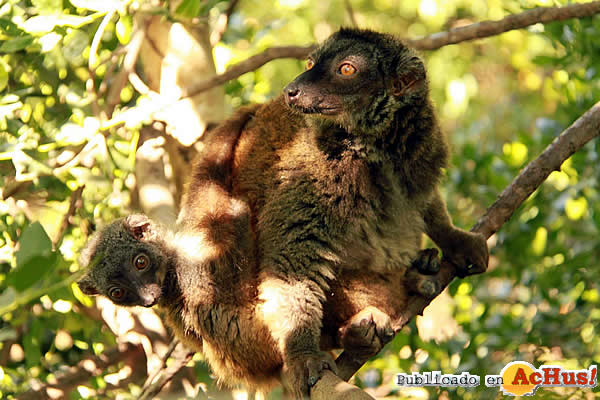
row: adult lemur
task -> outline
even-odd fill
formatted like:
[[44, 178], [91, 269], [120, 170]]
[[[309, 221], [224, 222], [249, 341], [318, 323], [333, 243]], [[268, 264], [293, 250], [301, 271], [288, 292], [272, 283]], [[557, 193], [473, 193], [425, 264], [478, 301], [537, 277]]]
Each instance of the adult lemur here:
[[[430, 99], [423, 61], [393, 36], [365, 30], [343, 29], [330, 36], [308, 59], [307, 70], [286, 87], [282, 96], [264, 104], [243, 109], [206, 138], [206, 146], [192, 172], [175, 230], [161, 229], [142, 214], [116, 221], [91, 239], [82, 256], [82, 264], [93, 266], [79, 284], [85, 293], [105, 295], [119, 305], [159, 305], [176, 334], [203, 353], [221, 381], [262, 389], [280, 380], [295, 397], [304, 397], [325, 368], [335, 369], [335, 365], [322, 348], [340, 346], [373, 349], [373, 341], [390, 339], [393, 318], [399, 313], [407, 297], [408, 268], [414, 260], [422, 270], [435, 269], [437, 254], [420, 250], [423, 231], [464, 274], [486, 269], [488, 253], [484, 238], [453, 227], [437, 187], [447, 162], [448, 145], [440, 130]], [[436, 294], [435, 281], [423, 275], [415, 282], [417, 292]]]

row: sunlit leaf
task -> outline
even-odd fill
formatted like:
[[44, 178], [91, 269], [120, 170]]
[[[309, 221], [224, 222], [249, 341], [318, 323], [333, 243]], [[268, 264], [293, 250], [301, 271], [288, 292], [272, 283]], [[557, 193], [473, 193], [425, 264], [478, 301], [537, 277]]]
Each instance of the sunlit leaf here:
[[94, 21], [98, 18], [102, 16], [102, 13], [98, 13], [87, 16], [80, 16], [64, 14], [52, 15], [40, 15], [29, 18], [24, 24], [24, 29], [29, 33], [38, 35], [39, 34], [47, 33], [51, 31], [57, 26], [66, 26], [76, 28], [78, 28], [88, 24]]
[[127, 1], [111, 0], [70, 0], [71, 4], [76, 7], [81, 8], [88, 10], [102, 12], [106, 12], [123, 6], [128, 3]]
[[579, 220], [587, 213], [588, 205], [587, 199], [584, 197], [580, 197], [576, 199], [570, 198], [566, 202], [565, 207], [565, 211], [569, 219], [574, 220]]
[[73, 123], [67, 123], [63, 125], [60, 131], [56, 137], [57, 142], [63, 145], [75, 145], [83, 143], [91, 139], [96, 132], [91, 130]]
[[0, 92], [5, 89], [8, 83], [9, 76], [8, 73], [6, 66], [0, 60]]
[[118, 39], [121, 44], [127, 44], [130, 40], [132, 32], [133, 20], [130, 15], [125, 15], [120, 17], [120, 18], [116, 25], [116, 34]]
[[33, 5], [37, 11], [41, 14], [54, 14], [62, 12], [62, 0], [31, 0]]
[[545, 251], [547, 243], [547, 238], [548, 234], [547, 229], [543, 227], [539, 227], [536, 232], [535, 237], [531, 244], [533, 252], [537, 255], [541, 255]]

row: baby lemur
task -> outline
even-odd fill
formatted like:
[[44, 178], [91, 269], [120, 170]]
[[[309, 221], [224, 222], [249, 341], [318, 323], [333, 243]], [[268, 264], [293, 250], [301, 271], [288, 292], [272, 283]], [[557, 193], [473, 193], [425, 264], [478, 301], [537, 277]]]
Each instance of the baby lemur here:
[[488, 252], [484, 237], [453, 227], [437, 187], [448, 159], [448, 148], [431, 104], [423, 61], [399, 40], [389, 35], [364, 30], [340, 29], [310, 55], [306, 70], [284, 89], [283, 95], [265, 104], [244, 108], [205, 138], [205, 149], [194, 166], [174, 232], [160, 227], [141, 214], [116, 221], [91, 239], [82, 255], [82, 265], [93, 266], [79, 284], [86, 294], [103, 294], [118, 304], [151, 306], [157, 303], [177, 335], [198, 351], [201, 347], [213, 370], [222, 381], [263, 389], [280, 380], [295, 398], [305, 397], [324, 369], [336, 369], [325, 348], [338, 347], [374, 352], [393, 335], [394, 321], [412, 291], [436, 296], [435, 281], [426, 276], [410, 278], [412, 262], [422, 271], [435, 273], [437, 254], [430, 250], [420, 251], [424, 231], [463, 275], [486, 270]]

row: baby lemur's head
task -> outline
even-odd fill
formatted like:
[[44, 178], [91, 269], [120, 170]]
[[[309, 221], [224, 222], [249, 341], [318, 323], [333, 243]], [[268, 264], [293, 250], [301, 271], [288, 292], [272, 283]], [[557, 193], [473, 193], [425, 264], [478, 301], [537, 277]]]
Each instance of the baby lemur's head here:
[[80, 265], [88, 270], [78, 284], [84, 294], [91, 295], [104, 295], [115, 303], [124, 306], [141, 306], [150, 307], [157, 303], [162, 293], [162, 284], [166, 271], [167, 255], [160, 239], [161, 235], [157, 226], [144, 215], [132, 215], [115, 221], [91, 237], [80, 256]]
[[300, 75], [284, 89], [284, 98], [289, 106], [314, 118], [332, 121], [345, 128], [350, 132], [357, 129], [362, 132], [381, 132], [389, 127], [396, 111], [404, 107], [413, 105], [421, 107], [428, 96], [428, 89], [424, 64], [414, 51], [392, 35], [365, 30], [343, 28], [331, 36], [309, 56], [305, 72]]

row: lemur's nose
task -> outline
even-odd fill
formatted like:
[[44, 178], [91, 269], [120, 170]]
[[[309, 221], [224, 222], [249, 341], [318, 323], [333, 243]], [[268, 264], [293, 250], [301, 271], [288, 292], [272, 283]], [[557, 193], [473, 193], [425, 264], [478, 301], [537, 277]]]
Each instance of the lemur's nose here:
[[286, 98], [288, 102], [288, 104], [293, 104], [297, 102], [299, 97], [300, 97], [301, 91], [296, 85], [288, 85], [285, 89]]

